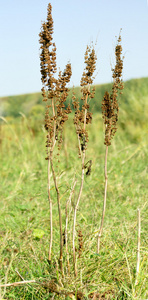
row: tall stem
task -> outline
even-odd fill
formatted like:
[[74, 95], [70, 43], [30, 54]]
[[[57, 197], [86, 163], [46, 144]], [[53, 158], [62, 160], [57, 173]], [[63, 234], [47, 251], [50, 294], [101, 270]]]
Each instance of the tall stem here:
[[78, 207], [82, 192], [83, 188], [84, 178], [84, 166], [85, 154], [85, 150], [83, 151], [82, 162], [82, 169], [81, 180], [81, 184], [77, 200], [74, 210], [73, 228], [73, 258], [74, 264], [75, 276], [77, 276], [76, 262], [75, 251], [75, 234], [76, 220], [76, 216]]
[[[65, 229], [65, 242], [67, 257], [68, 273], [70, 276], [70, 269], [69, 258], [68, 243], [68, 231], [67, 233], [68, 229], [68, 206], [72, 205], [71, 204], [71, 201], [72, 195], [74, 191], [75, 187], [77, 181], [75, 180], [74, 179], [74, 183], [72, 188], [70, 194], [69, 198], [66, 204], [65, 213], [66, 218]], [[69, 213], [70, 215], [70, 212]]]
[[[84, 170], [85, 154], [85, 145], [84, 148], [81, 158], [82, 156], [82, 168], [81, 179], [81, 183], [78, 196], [76, 204], [74, 210], [73, 228], [73, 260], [74, 264], [75, 276], [77, 276], [76, 260], [75, 249], [75, 235], [76, 219], [77, 211], [81, 196], [83, 188], [84, 180]], [[87, 109], [85, 109], [84, 116], [84, 133], [85, 131], [86, 125], [86, 121]], [[85, 100], [85, 106], [87, 103], [88, 95], [87, 93]]]
[[105, 159], [105, 165], [104, 169], [105, 181], [104, 196], [103, 207], [102, 214], [101, 223], [98, 235], [97, 250], [98, 255], [99, 253], [100, 247], [100, 243], [102, 232], [104, 220], [106, 207], [106, 203], [107, 189], [107, 178], [108, 180], [107, 173], [107, 160], [108, 150], [108, 146], [106, 146]]
[[[51, 260], [51, 255], [52, 247], [53, 235], [52, 212], [52, 201], [50, 193], [50, 167], [52, 158], [52, 154], [55, 144], [55, 135], [56, 125], [56, 121], [54, 118], [54, 126], [53, 143], [52, 150], [51, 150], [49, 155], [50, 155], [48, 162], [48, 198], [50, 210], [50, 238], [49, 247], [49, 251], [48, 258], [50, 262]], [[53, 116], [55, 119], [55, 113], [54, 100], [52, 97], [51, 103], [52, 101], [52, 106]]]
[[59, 190], [57, 182], [57, 177], [56, 179], [55, 171], [53, 165], [52, 152], [50, 156], [50, 161], [53, 177], [56, 191], [57, 195], [58, 211], [59, 215], [59, 219], [60, 235], [60, 252], [59, 263], [62, 274], [63, 274], [62, 260], [63, 256], [63, 246], [62, 231], [62, 219], [61, 210], [60, 197]]
[[[87, 109], [85, 109], [84, 118], [84, 131], [86, 127], [86, 119], [87, 113]], [[87, 93], [85, 100], [85, 105], [87, 105], [88, 95]], [[90, 89], [90, 85], [88, 88], [88, 92]]]
[[52, 217], [52, 200], [50, 194], [50, 158], [48, 161], [48, 198], [50, 210], [50, 236], [49, 249], [48, 260], [51, 261], [51, 254], [52, 248], [53, 232]]
[[55, 137], [56, 135], [56, 125], [55, 112], [55, 105], [54, 107], [55, 103], [54, 105], [54, 100], [52, 97], [52, 107], [54, 122], [53, 136], [53, 140], [52, 151], [53, 152], [56, 141]]

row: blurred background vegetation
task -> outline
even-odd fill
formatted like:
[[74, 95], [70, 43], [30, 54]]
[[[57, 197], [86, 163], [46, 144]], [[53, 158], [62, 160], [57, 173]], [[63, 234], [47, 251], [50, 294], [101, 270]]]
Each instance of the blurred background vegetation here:
[[[127, 137], [132, 143], [136, 143], [141, 141], [142, 134], [143, 130], [147, 130], [147, 122], [148, 100], [148, 77], [144, 78], [134, 79], [124, 82], [124, 87], [123, 94], [119, 98], [119, 105], [120, 109], [119, 116], [119, 125], [121, 129], [125, 131]], [[30, 120], [30, 124], [33, 123], [33, 120], [39, 120], [33, 125], [33, 129], [36, 133], [40, 128], [40, 123], [44, 124], [44, 115], [45, 107], [46, 103], [42, 101], [41, 93], [32, 93], [34, 94], [19, 95], [15, 96], [1, 97], [0, 100], [0, 116], [5, 118], [8, 122], [19, 122], [19, 120], [22, 116], [22, 114]], [[90, 103], [91, 110], [95, 116], [95, 114], [101, 114], [101, 105], [102, 101], [105, 91], [110, 91], [112, 87], [112, 84], [103, 84], [101, 85], [95, 85], [95, 97]], [[76, 87], [70, 89], [69, 95], [67, 100], [67, 104], [72, 102], [72, 93], [74, 92], [77, 97], [80, 101], [81, 95], [80, 87]]]
[[[129, 80], [124, 83], [124, 88], [120, 106], [123, 111], [128, 113], [128, 117], [130, 120], [131, 116], [136, 122], [141, 122], [144, 124], [146, 121], [146, 117], [148, 105], [148, 77], [144, 78], [134, 79]], [[20, 112], [25, 114], [27, 116], [43, 116], [44, 108], [45, 103], [42, 102], [42, 98], [41, 93], [32, 93], [34, 94], [19, 95], [15, 96], [1, 97], [0, 100], [0, 114], [4, 117], [20, 117]], [[96, 90], [94, 100], [90, 103], [91, 109], [93, 113], [97, 112], [101, 112], [101, 102], [104, 95], [105, 91], [110, 91], [112, 87], [112, 84], [104, 84], [95, 86]], [[74, 89], [76, 96], [80, 101], [81, 96], [80, 87], [75, 87], [73, 90], [71, 87], [69, 95], [67, 102], [71, 102], [72, 94]]]

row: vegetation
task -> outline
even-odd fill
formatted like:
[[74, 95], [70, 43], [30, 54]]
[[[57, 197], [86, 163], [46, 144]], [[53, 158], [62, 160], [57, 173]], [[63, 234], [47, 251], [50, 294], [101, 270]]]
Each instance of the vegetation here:
[[[113, 85], [103, 91], [104, 86], [98, 88], [102, 96], [92, 100], [94, 113], [93, 117], [87, 100], [94, 97], [94, 91], [91, 87], [96, 60], [94, 48], [87, 47], [85, 55], [85, 68], [80, 84], [82, 88], [74, 90], [69, 96], [73, 100], [74, 111], [68, 116], [71, 110], [68, 104], [68, 90], [67, 85], [71, 75], [71, 65], [67, 64], [64, 73], [60, 72], [56, 80], [54, 75], [56, 71], [56, 47], [52, 40], [53, 24], [51, 14], [51, 4], [48, 8], [47, 22], [43, 23], [40, 35], [41, 55], [42, 94], [46, 106], [44, 124], [42, 112], [44, 108], [40, 102], [31, 106], [26, 115], [22, 111], [18, 114], [9, 106], [11, 118], [2, 116], [0, 126], [1, 135], [0, 144], [0, 149], [2, 157], [2, 168], [0, 236], [0, 263], [2, 267], [0, 271], [0, 299], [7, 299], [97, 299], [141, 299], [145, 300], [148, 296], [147, 276], [148, 272], [147, 253], [147, 223], [146, 180], [148, 155], [146, 150], [148, 145], [146, 138], [147, 133], [145, 107], [146, 92], [141, 93], [137, 102], [132, 96], [120, 104], [120, 117], [118, 123], [118, 133], [116, 136], [118, 114], [119, 112], [117, 98], [118, 89], [123, 89], [121, 80], [122, 68], [120, 36], [115, 50], [116, 58], [116, 64], [113, 70]], [[101, 100], [103, 117], [105, 125], [105, 143], [104, 141], [101, 111]], [[105, 181], [103, 177], [105, 148], [106, 148], [105, 163]], [[44, 143], [46, 139], [46, 161], [44, 157]], [[111, 143], [108, 159], [108, 173], [107, 170], [107, 154]], [[107, 174], [109, 179], [107, 193]], [[77, 141], [79, 150], [79, 158], [77, 151]], [[21, 285], [15, 283], [21, 280]], [[147, 79], [141, 79], [142, 83]], [[48, 200], [50, 209], [48, 211]], [[101, 225], [98, 231], [101, 219]]]
[[[137, 246], [137, 210], [139, 206], [141, 213], [141, 258], [139, 280], [133, 299], [148, 299], [147, 273], [148, 275], [147, 251], [148, 244], [147, 235], [148, 224], [147, 219], [147, 168], [148, 157], [147, 126], [143, 127], [143, 122], [135, 124], [134, 115], [127, 126], [133, 129], [128, 134], [120, 120], [118, 127], [118, 134], [114, 137], [108, 159], [108, 188], [106, 213], [99, 257], [97, 256], [96, 241], [95, 237], [100, 223], [104, 190], [104, 180], [103, 176], [105, 147], [103, 143], [102, 120], [101, 114], [93, 116], [92, 124], [88, 132], [90, 139], [86, 157], [93, 160], [90, 176], [85, 176], [82, 201], [77, 216], [77, 230], [81, 230], [82, 234], [86, 237], [83, 241], [83, 251], [79, 264], [80, 272], [76, 281], [67, 277], [67, 287], [75, 291], [75, 284], [89, 293], [97, 290], [102, 296], [106, 291], [106, 295], [114, 291], [116, 297], [112, 296], [113, 299], [132, 299], [133, 287], [135, 281]], [[56, 269], [56, 256], [59, 251], [59, 245], [58, 218], [56, 202], [53, 203], [53, 212], [54, 216], [53, 223], [54, 233], [53, 256], [55, 260], [55, 270], [53, 275], [47, 261], [49, 248], [49, 215], [47, 197], [47, 163], [44, 157], [44, 141], [46, 136], [43, 125], [43, 121], [39, 119], [36, 132], [36, 119], [32, 120], [32, 124], [24, 115], [19, 118], [7, 123], [4, 120], [1, 124], [1, 186], [0, 251], [0, 274], [1, 282], [13, 282], [21, 280], [15, 270], [17, 269], [25, 280], [47, 280], [60, 277]], [[64, 208], [66, 190], [71, 190], [73, 174], [76, 170], [80, 170], [76, 147], [72, 147], [77, 141], [75, 131], [69, 118], [64, 135], [64, 144], [61, 150], [61, 158], [56, 167], [56, 172], [59, 168], [60, 190], [63, 195], [61, 204]], [[47, 299], [51, 296], [49, 290], [33, 284], [15, 287], [7, 287], [4, 299]], [[120, 119], [128, 118], [128, 111], [120, 110]], [[55, 190], [52, 182], [52, 193], [55, 198]], [[4, 291], [1, 287], [1, 296]], [[87, 271], [84, 275], [84, 267]], [[62, 172], [66, 167], [66, 172]]]
[[[135, 126], [137, 122], [145, 124], [147, 119], [148, 99], [148, 77], [145, 78], [134, 79], [124, 82], [124, 92], [122, 96], [122, 100], [120, 104], [120, 112], [122, 108], [122, 110], [128, 112], [129, 119], [135, 120]], [[5, 97], [0, 97], [0, 110], [2, 116], [10, 119], [12, 117], [20, 117], [20, 112], [22, 112], [28, 117], [32, 117], [38, 116], [43, 118], [44, 112], [45, 104], [42, 100], [42, 96], [41, 93], [32, 93], [34, 94], [21, 95]], [[101, 102], [106, 91], [110, 92], [112, 87], [111, 83], [107, 84], [95, 85], [95, 93], [94, 98], [92, 102], [90, 102], [90, 108], [93, 113], [101, 112]], [[75, 86], [74, 91], [75, 95], [79, 102], [81, 98], [80, 88]], [[72, 102], [73, 88], [71, 88], [67, 100], [67, 104]], [[120, 117], [119, 122], [123, 120], [123, 114], [121, 119]]]

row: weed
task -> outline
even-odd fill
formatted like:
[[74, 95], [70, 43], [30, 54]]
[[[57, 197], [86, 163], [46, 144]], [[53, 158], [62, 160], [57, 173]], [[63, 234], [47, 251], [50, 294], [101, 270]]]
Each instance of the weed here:
[[[51, 6], [49, 4], [47, 22], [43, 23], [40, 39], [42, 48], [45, 37], [47, 49], [48, 43], [46, 37], [50, 38], [49, 52], [50, 64], [45, 52], [43, 54], [41, 47], [41, 70], [43, 86], [42, 92], [46, 109], [45, 128], [43, 125], [42, 118], [31, 115], [32, 120], [23, 114], [16, 119], [2, 119], [1, 124], [1, 145], [2, 169], [1, 194], [0, 243], [0, 271], [1, 281], [0, 296], [9, 299], [83, 299], [148, 299], [147, 275], [148, 271], [147, 256], [147, 204], [146, 200], [147, 190], [147, 151], [146, 128], [140, 114], [132, 115], [132, 111], [128, 109], [128, 103], [122, 102], [121, 117], [117, 123], [121, 134], [111, 139], [115, 132], [113, 125], [106, 134], [106, 143], [112, 143], [112, 150], [108, 164], [108, 173], [110, 177], [108, 185], [108, 204], [106, 208], [106, 220], [99, 253], [96, 252], [96, 235], [98, 235], [98, 215], [101, 219], [100, 208], [104, 191], [102, 170], [104, 166], [103, 158], [104, 154], [101, 115], [97, 113], [92, 119], [90, 107], [95, 101], [87, 102], [95, 94], [91, 87], [94, 68], [90, 67], [90, 62], [94, 61], [94, 49], [87, 47], [86, 68], [82, 77], [81, 86], [73, 101], [77, 101], [76, 114], [69, 115], [64, 113], [68, 106], [64, 100], [68, 98], [67, 82], [65, 82], [70, 74], [70, 65], [66, 69], [69, 75], [65, 76], [64, 71], [55, 78], [56, 66], [56, 48], [51, 38], [52, 30]], [[140, 259], [140, 267], [134, 268], [139, 260], [137, 251], [136, 216], [137, 207], [139, 207], [141, 214]], [[48, 174], [48, 186], [50, 210], [50, 229], [46, 195], [46, 163], [50, 166]], [[105, 96], [105, 103], [109, 103], [111, 109], [117, 86], [111, 92]], [[46, 162], [42, 155], [44, 148], [43, 141], [46, 137]], [[108, 111], [104, 109], [108, 129], [110, 125], [108, 121], [110, 115]], [[118, 111], [117, 104], [113, 115], [113, 123], [116, 118]], [[62, 249], [62, 263], [59, 264], [59, 248]], [[64, 133], [66, 148], [62, 148], [63, 132], [64, 127]], [[15, 283], [21, 280], [27, 283], [15, 286]], [[79, 148], [80, 159], [77, 158], [77, 140]], [[58, 205], [60, 204], [62, 220], [60, 221]], [[73, 119], [79, 121], [75, 123], [76, 133], [72, 123]], [[74, 228], [74, 216], [77, 207], [77, 215]], [[82, 181], [83, 183], [83, 192], [79, 198]], [[143, 105], [143, 96], [138, 101]], [[126, 120], [130, 112], [130, 123]], [[77, 199], [82, 204], [77, 206]], [[49, 248], [49, 235], [50, 239], [51, 252]], [[119, 66], [121, 67], [121, 62], [118, 57]], [[90, 76], [86, 83], [86, 75]], [[108, 136], [111, 129], [113, 135]], [[50, 35], [46, 34], [49, 27]], [[57, 153], [61, 154], [57, 160]], [[139, 125], [135, 125], [138, 119]], [[58, 229], [62, 226], [62, 232]], [[73, 257], [75, 251], [75, 263]]]

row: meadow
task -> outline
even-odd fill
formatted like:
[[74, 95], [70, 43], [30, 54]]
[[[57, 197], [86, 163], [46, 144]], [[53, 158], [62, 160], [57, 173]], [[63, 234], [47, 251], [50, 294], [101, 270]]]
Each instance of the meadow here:
[[[64, 288], [62, 283], [59, 293], [52, 293], [48, 282], [58, 283], [62, 281], [60, 271], [56, 268], [59, 249], [59, 230], [58, 215], [55, 190], [53, 182], [51, 184], [51, 191], [53, 199], [53, 265], [48, 265], [48, 256], [50, 225], [49, 220], [49, 206], [47, 194], [47, 162], [45, 158], [45, 147], [46, 133], [44, 127], [44, 107], [41, 101], [41, 94], [25, 95], [0, 99], [3, 114], [0, 123], [1, 184], [0, 201], [0, 266], [0, 276], [1, 284], [10, 283], [22, 280], [30, 280], [34, 279], [37, 283], [29, 283], [25, 285], [5, 287], [0, 287], [0, 299], [61, 299], [81, 299], [81, 292], [85, 293], [85, 299], [94, 299], [94, 291], [96, 299], [131, 299], [144, 300], [148, 299], [148, 220], [147, 216], [148, 210], [147, 196], [148, 146], [147, 136], [148, 132], [147, 121], [148, 99], [148, 77], [125, 82], [124, 92], [120, 100], [120, 106], [118, 126], [118, 130], [109, 148], [108, 161], [108, 179], [107, 202], [100, 252], [97, 256], [96, 234], [99, 228], [102, 210], [104, 190], [104, 158], [105, 154], [104, 135], [104, 127], [101, 112], [101, 102], [105, 90], [112, 86], [108, 85], [96, 86], [96, 93], [91, 105], [93, 116], [92, 123], [89, 127], [89, 141], [87, 147], [86, 160], [92, 160], [92, 173], [84, 178], [84, 187], [77, 215], [77, 231], [81, 230], [83, 237], [83, 247], [81, 257], [77, 258], [78, 274], [76, 279], [72, 266], [68, 277], [65, 267]], [[64, 129], [64, 141], [60, 155], [54, 153], [55, 169], [58, 175], [64, 224], [65, 220], [64, 215], [65, 203], [71, 189], [75, 175], [79, 179], [81, 172], [81, 167], [79, 161], [77, 145], [77, 140], [71, 114]], [[135, 284], [136, 276], [137, 236], [137, 211], [139, 207], [141, 216], [140, 267], [137, 284]], [[74, 89], [79, 98], [79, 88]], [[64, 290], [69, 290], [69, 294], [65, 295]]]

